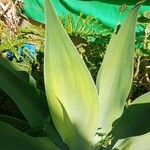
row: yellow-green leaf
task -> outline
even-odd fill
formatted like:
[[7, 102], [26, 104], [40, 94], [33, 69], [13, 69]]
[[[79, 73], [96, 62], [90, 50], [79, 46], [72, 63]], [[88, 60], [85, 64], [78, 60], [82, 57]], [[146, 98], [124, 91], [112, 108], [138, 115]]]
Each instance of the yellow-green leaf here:
[[97, 77], [97, 86], [99, 94], [100, 108], [100, 127], [102, 128], [101, 132], [109, 132], [111, 128], [112, 124], [116, 119], [120, 117], [123, 111], [125, 103], [129, 93], [131, 87], [133, 71], [134, 50], [135, 48], [135, 28], [137, 15], [140, 5], [136, 5], [131, 11], [127, 17], [121, 28], [118, 33], [118, 34], [113, 36], [107, 48], [107, 50], [103, 61]]
[[88, 143], [92, 141], [98, 127], [99, 109], [98, 100], [98, 96], [96, 88], [90, 74], [83, 61], [80, 57], [75, 47], [71, 41], [67, 34], [63, 28], [49, 0], [45, 0], [46, 16], [46, 43], [44, 61], [44, 68], [45, 80], [46, 92], [50, 109], [51, 114], [55, 125], [58, 131], [62, 137], [65, 143], [67, 143], [71, 149], [88, 149], [89, 145]]

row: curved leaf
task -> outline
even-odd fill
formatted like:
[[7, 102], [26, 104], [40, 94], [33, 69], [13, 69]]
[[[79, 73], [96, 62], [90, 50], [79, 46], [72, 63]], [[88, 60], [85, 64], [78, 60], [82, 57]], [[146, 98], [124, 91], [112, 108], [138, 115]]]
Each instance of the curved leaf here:
[[24, 74], [27, 74], [23, 72], [18, 70], [15, 65], [9, 63], [8, 61], [0, 59], [0, 88], [4, 90], [13, 100], [16, 104], [27, 119], [32, 127], [39, 126], [43, 125], [43, 122], [45, 122], [47, 118], [48, 114], [48, 109], [46, 103], [46, 98], [44, 94], [36, 88], [35, 87], [34, 85], [29, 83], [30, 82], [26, 80], [30, 79], [26, 77], [29, 76]]
[[0, 149], [3, 150], [58, 150], [58, 149], [49, 139], [45, 137], [41, 138], [35, 138], [31, 137], [24, 133], [19, 131], [16, 129], [2, 122], [0, 122]]
[[99, 93], [100, 109], [101, 110], [100, 117], [100, 126], [102, 129], [101, 131], [106, 133], [110, 131], [112, 124], [116, 119], [120, 117], [123, 111], [125, 103], [129, 93], [131, 87], [133, 71], [133, 66], [135, 43], [135, 28], [137, 15], [140, 5], [136, 5], [131, 11], [122, 26], [117, 35], [114, 35], [111, 40], [107, 48], [107, 50], [103, 61], [97, 77], [97, 88]]
[[23, 132], [27, 132], [30, 128], [30, 124], [29, 126], [28, 122], [20, 120], [19, 119], [4, 115], [0, 114], [0, 121], [3, 122], [4, 122], [14, 127]]
[[87, 149], [88, 145], [83, 143], [86, 141], [91, 142], [98, 127], [98, 117], [99, 113], [98, 104], [98, 95], [93, 81], [88, 70], [85, 65], [83, 61], [80, 57], [75, 47], [71, 41], [67, 34], [63, 28], [52, 6], [49, 1], [50, 0], [45, 0], [46, 16], [46, 24], [47, 28], [46, 33], [46, 43], [44, 63], [45, 81], [46, 91], [49, 105], [52, 117], [55, 125], [58, 131], [62, 137], [65, 143], [66, 143], [73, 149]]
[[150, 148], [150, 131], [149, 133], [139, 136], [131, 137], [124, 140], [119, 146], [114, 146], [116, 147], [112, 150], [149, 150]]
[[131, 105], [136, 104], [144, 104], [145, 102], [145, 104], [149, 103], [150, 105], [150, 92], [147, 93], [140, 96], [131, 103]]
[[133, 136], [136, 136], [150, 132], [150, 121], [149, 117], [150, 111], [150, 92], [143, 95], [138, 98], [127, 108], [119, 119], [113, 125], [114, 127], [111, 133], [113, 136], [114, 137], [112, 143], [113, 143], [112, 146], [118, 139], [122, 139]]

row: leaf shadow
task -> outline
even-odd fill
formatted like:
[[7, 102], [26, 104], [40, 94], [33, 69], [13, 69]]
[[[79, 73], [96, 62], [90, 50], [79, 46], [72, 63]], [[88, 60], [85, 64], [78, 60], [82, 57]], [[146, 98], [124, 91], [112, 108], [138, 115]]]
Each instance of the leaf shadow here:
[[150, 132], [150, 116], [149, 118], [150, 110], [150, 103], [146, 103], [142, 104], [134, 104], [130, 106], [125, 110], [120, 118], [115, 121], [114, 122], [112, 126], [112, 131], [108, 134], [112, 134], [113, 138], [111, 146], [108, 147], [108, 149], [111, 149], [119, 139], [122, 139], [127, 138], [132, 136], [136, 136], [144, 134], [148, 132]]

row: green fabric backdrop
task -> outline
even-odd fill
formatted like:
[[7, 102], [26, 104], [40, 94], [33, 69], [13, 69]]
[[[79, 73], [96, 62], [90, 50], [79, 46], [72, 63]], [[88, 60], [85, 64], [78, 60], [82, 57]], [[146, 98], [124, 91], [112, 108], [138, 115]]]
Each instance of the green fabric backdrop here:
[[[66, 15], [71, 12], [75, 18], [77, 16], [80, 14], [81, 11], [85, 16], [91, 15], [94, 16], [107, 26], [114, 28], [117, 24], [119, 20], [122, 21], [128, 12], [138, 0], [51, 0], [59, 16], [63, 14]], [[44, 8], [43, 1], [45, 0], [23, 0], [24, 6], [24, 10], [27, 16], [39, 22], [44, 23]], [[144, 11], [149, 10], [150, 10], [150, 0], [147, 0], [141, 8], [139, 14], [142, 14]], [[128, 9], [120, 16], [119, 10], [120, 6], [124, 3], [125, 3], [128, 5]]]

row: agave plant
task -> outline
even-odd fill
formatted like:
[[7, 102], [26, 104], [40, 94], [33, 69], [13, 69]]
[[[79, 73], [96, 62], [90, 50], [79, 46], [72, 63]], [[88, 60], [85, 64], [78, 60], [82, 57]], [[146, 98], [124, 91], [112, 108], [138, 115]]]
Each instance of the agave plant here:
[[150, 112], [150, 93], [147, 93], [138, 98], [127, 107], [125, 107], [129, 92], [131, 88], [133, 72], [135, 37], [135, 28], [137, 16], [141, 3], [138, 3], [130, 12], [118, 33], [113, 36], [109, 44], [101, 67], [97, 76], [96, 86], [88, 70], [75, 47], [62, 26], [49, 0], [45, 0], [46, 32], [44, 66], [44, 73], [46, 94], [37, 89], [35, 80], [19, 68], [4, 60], [0, 60], [0, 88], [4, 90], [13, 100], [25, 116], [27, 121], [18, 120], [18, 119], [2, 115], [0, 115], [0, 149], [5, 150], [24, 150], [28, 149], [45, 150], [56, 150], [60, 149], [65, 150], [96, 150], [100, 149], [127, 150], [148, 150], [150, 146], [149, 139], [150, 123], [148, 115]]

